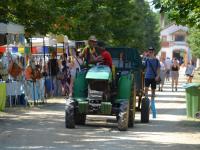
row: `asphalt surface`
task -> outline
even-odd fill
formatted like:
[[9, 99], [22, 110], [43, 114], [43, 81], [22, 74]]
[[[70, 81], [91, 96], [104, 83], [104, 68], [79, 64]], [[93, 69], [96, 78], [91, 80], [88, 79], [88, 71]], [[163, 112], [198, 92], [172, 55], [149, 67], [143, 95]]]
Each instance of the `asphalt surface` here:
[[157, 118], [153, 119], [150, 115], [150, 123], [146, 124], [140, 123], [140, 113], [137, 111], [134, 129], [130, 128], [126, 131], [121, 132], [117, 130], [117, 125], [115, 122], [115, 117], [107, 117], [87, 116], [87, 121], [85, 126], [78, 126], [74, 129], [66, 129], [64, 125], [64, 99], [62, 98], [48, 100], [48, 104], [35, 107], [27, 108], [19, 107], [7, 108], [5, 112], [0, 112], [0, 150], [7, 150], [11, 149], [16, 150], [60, 150], [133, 150], [152, 150], [156, 149], [163, 150], [200, 150], [200, 121], [197, 120], [187, 119], [186, 114], [185, 91], [182, 86], [185, 81], [184, 76], [181, 74], [178, 92], [171, 92], [171, 88], [170, 82], [166, 82], [163, 92], [157, 92], [156, 102], [157, 112]]

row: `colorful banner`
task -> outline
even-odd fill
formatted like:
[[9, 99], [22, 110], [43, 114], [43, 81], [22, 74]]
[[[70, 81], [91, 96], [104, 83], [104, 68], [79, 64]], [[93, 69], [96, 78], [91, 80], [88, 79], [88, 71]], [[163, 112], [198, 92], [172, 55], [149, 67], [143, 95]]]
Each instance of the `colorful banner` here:
[[31, 50], [32, 55], [33, 54], [37, 54], [37, 48], [36, 47], [32, 47]]
[[37, 47], [36, 48], [37, 53], [43, 53], [43, 47], [41, 46]]
[[25, 50], [25, 48], [23, 47], [19, 47], [18, 50], [19, 53], [24, 54]]
[[40, 53], [44, 53], [44, 50], [46, 54], [47, 52], [48, 54], [49, 50], [48, 46], [38, 46], [40, 47], [36, 47], [36, 52], [42, 54]]
[[[57, 53], [63, 53], [63, 48], [59, 47], [58, 46], [56, 50], [56, 47], [40, 46], [37, 47], [32, 47], [32, 49], [29, 47], [12, 47], [8, 48], [11, 49], [11, 52], [14, 53], [28, 54], [32, 53], [33, 54], [43, 54], [45, 50], [46, 55], [48, 53], [53, 53], [51, 52], [57, 51]], [[4, 52], [6, 51], [6, 47], [2, 47], [4, 46], [0, 47], [0, 52]]]
[[30, 54], [30, 47], [25, 47], [25, 54]]
[[45, 53], [48, 53], [49, 51], [49, 47], [48, 46], [44, 46], [44, 48], [43, 53], [45, 50]]
[[18, 51], [18, 47], [12, 47], [12, 53], [17, 53]]
[[0, 47], [0, 52], [3, 53], [6, 51], [6, 47]]

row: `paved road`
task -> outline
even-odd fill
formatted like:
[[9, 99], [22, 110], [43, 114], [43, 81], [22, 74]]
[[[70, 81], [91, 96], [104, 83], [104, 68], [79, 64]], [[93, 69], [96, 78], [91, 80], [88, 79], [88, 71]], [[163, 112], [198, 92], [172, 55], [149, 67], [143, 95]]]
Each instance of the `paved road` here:
[[158, 92], [156, 98], [157, 102], [156, 103], [158, 115], [156, 119], [151, 119], [150, 124], [140, 124], [140, 114], [136, 113], [136, 120], [135, 127], [123, 132], [118, 131], [112, 117], [107, 117], [106, 119], [93, 117], [91, 116], [87, 117], [87, 126], [79, 126], [75, 129], [65, 129], [64, 124], [64, 101], [61, 99], [56, 99], [57, 104], [51, 103], [42, 106], [31, 108], [13, 108], [9, 109], [4, 113], [0, 113], [0, 150], [7, 150], [11, 149], [16, 150], [27, 150], [31, 149], [38, 150], [102, 150], [130, 150], [147, 150], [155, 149], [164, 150], [200, 150], [200, 121], [187, 120], [186, 115], [186, 109], [184, 89], [182, 87], [184, 80], [183, 76], [181, 76], [179, 87], [177, 92], [171, 92], [170, 83], [166, 83], [163, 92]]

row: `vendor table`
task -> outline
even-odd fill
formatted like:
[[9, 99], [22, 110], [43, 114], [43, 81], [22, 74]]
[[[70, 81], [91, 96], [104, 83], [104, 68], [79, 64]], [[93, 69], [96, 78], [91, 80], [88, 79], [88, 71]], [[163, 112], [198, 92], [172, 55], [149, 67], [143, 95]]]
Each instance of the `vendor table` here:
[[4, 82], [0, 82], [0, 111], [3, 111], [5, 107], [6, 99], [6, 83]]
[[[22, 88], [23, 90], [22, 83], [19, 81], [8, 81], [10, 82], [6, 83], [6, 94], [9, 98], [9, 103], [11, 107], [12, 105], [12, 96], [15, 96], [16, 100], [18, 99], [18, 95], [19, 97], [22, 93]], [[16, 104], [16, 101], [15, 102]]]

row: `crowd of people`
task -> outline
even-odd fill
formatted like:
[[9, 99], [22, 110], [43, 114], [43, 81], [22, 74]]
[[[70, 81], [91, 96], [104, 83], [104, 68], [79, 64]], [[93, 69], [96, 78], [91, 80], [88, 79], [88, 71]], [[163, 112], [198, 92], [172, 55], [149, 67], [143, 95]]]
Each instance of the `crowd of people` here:
[[[170, 82], [170, 77], [171, 79], [171, 92], [178, 91], [178, 84], [179, 78], [180, 62], [176, 59], [178, 58], [173, 58], [171, 61], [168, 57], [167, 59], [163, 58], [157, 59], [155, 55], [155, 50], [153, 47], [149, 47], [149, 49], [144, 53], [143, 58], [143, 64], [145, 68], [145, 80], [145, 97], [146, 99], [150, 99], [151, 104], [151, 108], [153, 116], [153, 118], [156, 118], [155, 98], [155, 92], [158, 84], [158, 90], [162, 92], [163, 91], [163, 87], [165, 83], [166, 82]], [[187, 83], [191, 83], [193, 78], [195, 69], [193, 61], [190, 61], [186, 67], [185, 74], [185, 75], [187, 78]], [[150, 86], [151, 88], [151, 94], [148, 93], [149, 89]]]
[[[163, 87], [165, 83], [165, 82], [169, 82], [171, 78], [171, 92], [176, 91], [179, 89], [177, 88], [179, 79], [180, 62], [177, 58], [173, 58], [171, 61], [169, 57], [165, 58], [167, 59], [163, 58], [158, 59], [154, 54], [154, 48], [150, 47], [144, 54], [143, 58], [144, 62], [143, 60], [146, 69], [145, 78], [145, 84], [148, 88], [149, 86], [149, 79], [153, 79], [153, 84], [151, 84], [151, 88], [153, 88], [153, 95], [155, 95], [154, 93], [154, 89], [156, 89], [156, 82], [158, 83], [157, 81], [159, 76], [160, 80], [158, 86], [158, 91], [163, 91]], [[194, 63], [192, 60], [186, 65], [185, 75], [187, 79], [187, 83], [191, 83], [193, 78], [195, 69]]]
[[[76, 74], [79, 71], [84, 67], [88, 67], [94, 64], [101, 64], [106, 65], [112, 68], [112, 59], [110, 53], [105, 50], [105, 46], [104, 42], [98, 41], [95, 36], [90, 36], [87, 44], [85, 48], [79, 49], [74, 48], [76, 47], [71, 47], [68, 54], [64, 53], [58, 57], [56, 51], [52, 52], [49, 59], [45, 61], [42, 57], [38, 59], [32, 56], [29, 57], [26, 65], [21, 63], [20, 59], [12, 59], [14, 58], [10, 53], [6, 54], [6, 58], [9, 60], [7, 65], [4, 65], [4, 62], [0, 64], [0, 80], [4, 80], [4, 81], [8, 82], [8, 79], [14, 80], [23, 83], [24, 87], [25, 95], [26, 100], [43, 100], [47, 97], [52, 96], [63, 96], [65, 95], [72, 96], [73, 92], [73, 85]], [[2, 61], [2, 53], [0, 58]]]
[[[69, 54], [64, 53], [58, 57], [56, 51], [51, 53], [51, 57], [46, 61], [42, 58], [36, 59], [33, 57], [29, 57], [27, 65], [25, 65], [25, 60], [18, 57], [12, 57], [10, 53], [7, 53], [7, 61], [3, 60], [3, 55], [4, 54], [0, 53], [0, 80], [8, 81], [10, 75], [12, 80], [15, 80], [23, 82], [25, 91], [26, 99], [39, 99], [44, 100], [45, 97], [54, 96], [62, 96], [67, 95], [72, 96], [73, 92], [73, 85], [76, 74], [79, 71], [84, 67], [88, 68], [90, 66], [96, 64], [103, 64], [109, 66], [112, 70], [112, 58], [109, 52], [105, 50], [105, 46], [104, 42], [98, 41], [95, 36], [90, 36], [87, 44], [84, 48], [80, 49], [76, 49], [75, 47], [71, 47]], [[171, 91], [178, 91], [179, 70], [180, 68], [178, 60], [174, 57], [171, 61], [169, 58], [164, 59], [164, 58], [157, 59], [155, 55], [155, 51], [153, 47], [150, 47], [145, 53], [143, 60], [146, 69], [145, 74], [145, 94], [148, 95], [148, 90], [151, 85], [151, 99], [154, 99], [156, 87], [158, 84], [158, 90], [163, 92], [163, 87], [165, 82], [169, 82], [171, 77]], [[187, 83], [191, 83], [194, 73], [194, 63], [191, 61], [186, 68], [185, 74], [187, 77]], [[6, 62], [6, 64], [2, 62]]]

